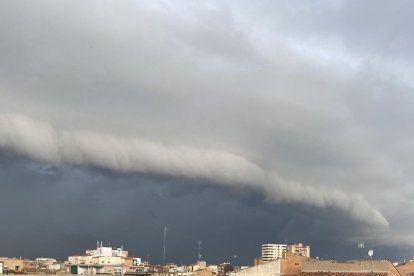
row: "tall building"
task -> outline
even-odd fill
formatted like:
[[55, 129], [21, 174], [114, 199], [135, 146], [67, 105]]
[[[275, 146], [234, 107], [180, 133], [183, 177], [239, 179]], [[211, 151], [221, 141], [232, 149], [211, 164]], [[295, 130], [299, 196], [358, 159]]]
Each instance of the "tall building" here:
[[310, 246], [302, 243], [295, 243], [297, 244], [289, 245], [287, 247], [287, 252], [302, 256], [310, 258]]
[[261, 250], [262, 256], [262, 261], [264, 262], [268, 262], [277, 259], [282, 259], [284, 254], [286, 252], [310, 258], [310, 246], [302, 243], [297, 243], [295, 244], [290, 245], [284, 244], [262, 244], [262, 248]]
[[283, 255], [287, 250], [287, 245], [285, 244], [262, 244], [262, 251], [261, 249], [262, 255], [262, 261], [265, 262], [271, 261], [277, 259], [281, 259]]

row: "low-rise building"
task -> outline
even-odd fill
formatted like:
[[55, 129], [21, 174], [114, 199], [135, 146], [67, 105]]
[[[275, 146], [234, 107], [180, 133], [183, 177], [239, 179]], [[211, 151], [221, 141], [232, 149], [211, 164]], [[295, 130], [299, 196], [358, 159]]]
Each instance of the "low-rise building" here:
[[74, 274], [110, 274], [115, 275], [127, 273], [128, 269], [127, 261], [128, 256], [128, 252], [121, 247], [121, 248], [112, 249], [112, 247], [104, 247], [102, 242], [97, 242], [97, 248], [92, 250], [86, 250], [85, 255], [76, 255], [68, 257], [67, 268], [68, 266], [67, 272]]
[[281, 265], [280, 259], [276, 259], [276, 260], [271, 261], [255, 266], [250, 267], [246, 269], [243, 269], [239, 271], [230, 273], [231, 276], [276, 276], [280, 275], [280, 271]]
[[280, 259], [281, 265], [280, 274], [286, 276], [299, 276], [302, 270], [302, 264], [308, 260], [310, 258], [303, 256], [287, 252], [283, 256], [281, 260]]
[[401, 275], [402, 276], [414, 276], [414, 260], [410, 260], [396, 266], [396, 267], [399, 272]]
[[366, 275], [373, 276], [400, 276], [399, 272], [389, 260], [377, 260], [371, 261], [367, 260], [349, 261], [337, 261], [308, 259], [302, 263], [302, 269], [301, 276], [362, 276]]
[[284, 252], [281, 257], [275, 260], [256, 265], [233, 273], [230, 275], [237, 276], [260, 276], [258, 275], [269, 276], [299, 276], [301, 272], [302, 263], [309, 259], [303, 256]]
[[0, 257], [0, 262], [4, 263], [3, 264], [3, 272], [6, 273], [11, 273], [22, 272], [24, 268], [24, 260], [20, 258], [14, 258]]
[[128, 273], [137, 273], [148, 272], [149, 268], [149, 265], [146, 263], [142, 262], [142, 259], [138, 257], [129, 257], [125, 259], [126, 261], [126, 265], [128, 268]]

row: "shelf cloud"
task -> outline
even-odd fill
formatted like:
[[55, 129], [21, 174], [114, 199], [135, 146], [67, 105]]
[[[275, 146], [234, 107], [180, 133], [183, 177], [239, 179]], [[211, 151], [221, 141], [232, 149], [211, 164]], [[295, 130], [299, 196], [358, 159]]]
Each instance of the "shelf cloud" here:
[[274, 173], [270, 174], [252, 162], [241, 156], [218, 150], [204, 149], [182, 146], [168, 146], [151, 142], [128, 138], [122, 138], [88, 132], [68, 131], [54, 128], [49, 124], [42, 122], [36, 122], [28, 118], [20, 116], [2, 115], [0, 119], [0, 148], [11, 150], [17, 153], [42, 161], [57, 164], [64, 163], [76, 165], [89, 165], [121, 172], [140, 173], [193, 179], [238, 188], [248, 188], [261, 192], [265, 195], [268, 202], [292, 202], [315, 206], [320, 208], [331, 207], [337, 208], [347, 213], [353, 218], [359, 221], [364, 221], [371, 225], [387, 226], [389, 221], [377, 210], [368, 204], [361, 195], [353, 194], [347, 194], [338, 190], [318, 190], [312, 187], [282, 180]]

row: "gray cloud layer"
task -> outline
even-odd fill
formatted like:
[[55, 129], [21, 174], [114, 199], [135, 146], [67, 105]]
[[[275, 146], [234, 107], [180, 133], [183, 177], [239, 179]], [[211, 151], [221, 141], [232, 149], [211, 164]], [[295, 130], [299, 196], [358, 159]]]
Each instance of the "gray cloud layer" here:
[[[220, 187], [201, 182], [196, 185], [191, 181], [180, 179], [147, 177], [143, 175], [118, 173], [100, 169], [86, 169], [81, 166], [56, 166], [22, 157], [2, 154], [0, 158], [2, 197], [0, 204], [0, 217], [5, 227], [0, 227], [0, 235], [5, 237], [0, 248], [0, 255], [29, 257], [50, 256], [65, 260], [68, 255], [82, 252], [85, 248], [94, 247], [94, 240], [102, 240], [114, 246], [124, 245], [132, 255], [140, 256], [153, 262], [161, 262], [163, 227], [168, 225], [167, 246], [167, 262], [190, 263], [197, 258], [197, 240], [203, 239], [203, 254], [210, 263], [230, 261], [240, 264], [250, 264], [253, 258], [260, 254], [260, 244], [277, 240], [294, 242], [306, 240], [312, 247], [313, 255], [325, 258], [354, 258], [358, 254], [347, 240], [360, 231], [350, 219], [331, 208], [323, 209], [297, 204], [286, 204], [272, 205], [262, 203], [262, 198], [254, 194], [242, 194]], [[375, 246], [376, 256], [398, 259], [410, 255], [409, 251], [399, 251], [397, 256], [389, 253], [395, 248]], [[367, 241], [367, 246], [376, 245]], [[234, 254], [238, 255], [237, 259], [232, 258]], [[333, 231], [337, 236], [330, 236]]]
[[169, 147], [159, 144], [130, 139], [123, 139], [91, 133], [83, 133], [57, 130], [46, 124], [34, 122], [25, 118], [14, 116], [0, 116], [0, 148], [9, 149], [41, 161], [53, 162], [58, 164], [64, 162], [77, 165], [92, 165], [122, 172], [136, 172], [187, 178], [232, 186], [236, 188], [247, 187], [265, 193], [268, 201], [273, 202], [294, 202], [308, 204], [320, 207], [335, 207], [347, 212], [355, 219], [379, 226], [388, 226], [388, 222], [379, 211], [370, 206], [361, 195], [347, 194], [339, 190], [320, 190], [313, 187], [284, 181], [274, 173], [270, 175], [255, 164], [242, 157], [223, 151], [197, 149], [188, 147]]
[[414, 244], [411, 233], [414, 208], [410, 202], [413, 194], [413, 104], [413, 64], [410, 2], [400, 1], [391, 5], [384, 1], [337, 1], [333, 2], [313, 1], [214, 2], [194, 3], [175, 1], [124, 2], [98, 1], [79, 2], [67, 1], [43, 1], [37, 4], [24, 5], [15, 1], [2, 1], [0, 11], [0, 111], [0, 144], [2, 148], [48, 162], [96, 166], [122, 172], [135, 172], [187, 178], [196, 183], [200, 181], [251, 190], [264, 194], [267, 202], [280, 204], [293, 203], [315, 206], [322, 211], [334, 207], [352, 217], [359, 229], [358, 236], [347, 236], [350, 241], [364, 239], [387, 245]]

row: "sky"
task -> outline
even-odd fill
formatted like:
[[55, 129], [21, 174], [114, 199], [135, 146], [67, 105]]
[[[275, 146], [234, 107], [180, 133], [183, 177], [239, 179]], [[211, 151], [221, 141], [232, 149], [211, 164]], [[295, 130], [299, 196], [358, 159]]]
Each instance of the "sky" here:
[[130, 253], [156, 263], [162, 262], [163, 228], [167, 226], [166, 257], [167, 262], [188, 263], [196, 261], [198, 240], [202, 240], [202, 254], [208, 262], [230, 261], [239, 264], [250, 264], [260, 253], [261, 243], [303, 242], [311, 245], [311, 256], [329, 259], [355, 259], [368, 254], [356, 248], [358, 241], [365, 241], [366, 249], [374, 249], [374, 257], [402, 260], [414, 257], [413, 214], [414, 176], [413, 81], [414, 65], [411, 1], [109, 1], [105, 0], [71, 1], [66, 0], [18, 1], [7, 0], [0, 3], [0, 222], [0, 256], [55, 257], [61, 260], [95, 246], [98, 239], [111, 246], [124, 246]]

